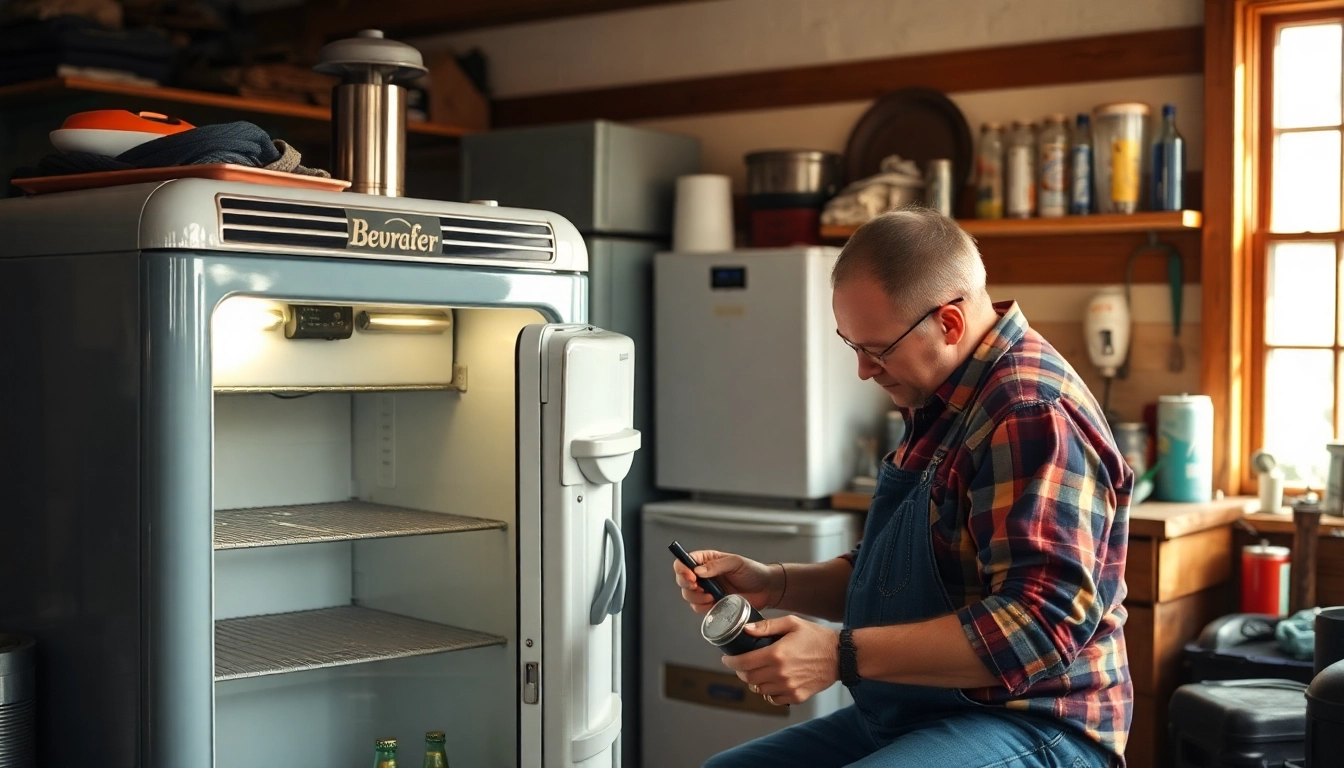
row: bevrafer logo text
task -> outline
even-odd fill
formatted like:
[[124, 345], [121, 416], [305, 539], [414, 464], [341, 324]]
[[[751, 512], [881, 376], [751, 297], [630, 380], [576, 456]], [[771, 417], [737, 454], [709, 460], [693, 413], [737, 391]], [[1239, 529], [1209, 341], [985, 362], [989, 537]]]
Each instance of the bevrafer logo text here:
[[394, 217], [386, 219], [379, 228], [373, 228], [365, 218], [353, 217], [350, 220], [351, 227], [349, 236], [348, 247], [361, 247], [427, 253], [437, 251], [441, 238], [440, 232], [426, 232], [420, 223], [412, 224], [404, 218]]

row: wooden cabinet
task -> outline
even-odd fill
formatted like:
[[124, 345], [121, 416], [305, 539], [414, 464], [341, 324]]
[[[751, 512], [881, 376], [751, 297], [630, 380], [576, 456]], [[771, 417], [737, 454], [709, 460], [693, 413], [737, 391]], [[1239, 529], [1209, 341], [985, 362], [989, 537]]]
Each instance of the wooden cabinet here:
[[1127, 596], [1124, 602], [1129, 617], [1124, 629], [1135, 696], [1133, 718], [1126, 755], [1130, 765], [1157, 768], [1171, 765], [1167, 733], [1167, 703], [1182, 680], [1183, 646], [1195, 638], [1207, 623], [1233, 609], [1233, 524], [1244, 515], [1249, 499], [1229, 499], [1207, 504], [1179, 504], [1152, 502], [1131, 509], [1129, 546], [1126, 565]]

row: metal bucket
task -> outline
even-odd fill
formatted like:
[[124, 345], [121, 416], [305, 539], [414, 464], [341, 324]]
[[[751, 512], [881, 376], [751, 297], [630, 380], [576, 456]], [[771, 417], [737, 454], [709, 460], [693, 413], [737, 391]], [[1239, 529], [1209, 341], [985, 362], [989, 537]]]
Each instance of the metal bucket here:
[[1148, 470], [1148, 432], [1146, 424], [1139, 422], [1122, 422], [1113, 425], [1113, 435], [1118, 449], [1124, 459], [1134, 473], [1136, 480]]
[[0, 768], [36, 768], [36, 699], [35, 644], [33, 640], [22, 636], [0, 633]]
[[[824, 202], [836, 193], [840, 180], [840, 157], [837, 153], [815, 150], [773, 150], [748, 153], [744, 159], [748, 168], [747, 193], [751, 197], [762, 196], [767, 199], [773, 196], [799, 196]], [[793, 207], [781, 205], [773, 207]]]

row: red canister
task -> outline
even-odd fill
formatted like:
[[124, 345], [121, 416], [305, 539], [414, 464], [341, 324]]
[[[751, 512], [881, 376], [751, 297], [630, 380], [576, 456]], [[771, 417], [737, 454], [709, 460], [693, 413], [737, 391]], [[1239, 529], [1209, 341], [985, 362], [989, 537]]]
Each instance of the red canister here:
[[1268, 614], [1278, 616], [1287, 615], [1289, 611], [1290, 575], [1290, 551], [1288, 547], [1272, 546], [1264, 539], [1258, 545], [1243, 546], [1241, 565], [1241, 612]]

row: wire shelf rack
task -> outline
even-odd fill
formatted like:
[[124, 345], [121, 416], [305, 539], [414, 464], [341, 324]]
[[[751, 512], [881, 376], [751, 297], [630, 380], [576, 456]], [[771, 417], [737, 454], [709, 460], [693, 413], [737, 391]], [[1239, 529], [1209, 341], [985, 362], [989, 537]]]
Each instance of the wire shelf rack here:
[[505, 637], [450, 626], [358, 606], [344, 606], [334, 608], [228, 619], [215, 622], [215, 680], [224, 681], [507, 644]]
[[343, 501], [329, 503], [219, 510], [214, 513], [214, 549], [221, 550], [431, 534], [454, 533], [508, 528], [502, 521], [425, 511], [361, 501]]

